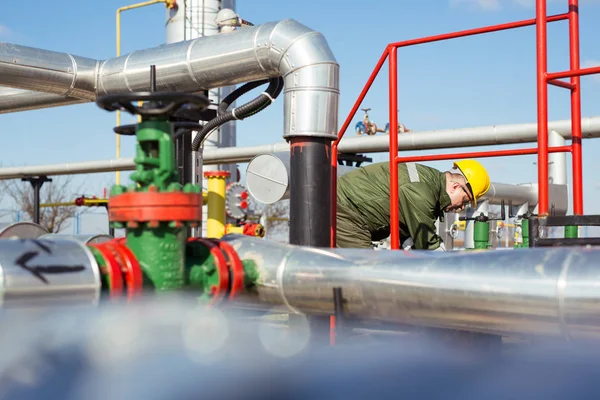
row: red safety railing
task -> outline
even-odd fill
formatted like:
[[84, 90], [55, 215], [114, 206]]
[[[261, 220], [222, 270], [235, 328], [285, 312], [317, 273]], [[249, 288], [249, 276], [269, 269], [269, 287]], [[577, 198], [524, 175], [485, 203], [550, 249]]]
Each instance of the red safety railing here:
[[[575, 215], [583, 215], [582, 154], [580, 76], [600, 73], [600, 67], [581, 69], [579, 53], [579, 13], [578, 0], [568, 0], [568, 13], [550, 16], [546, 16], [546, 0], [536, 0], [536, 18], [509, 23], [410, 40], [401, 42], [390, 43], [386, 48], [340, 130], [337, 138], [332, 147], [332, 199], [331, 246], [335, 248], [336, 238], [337, 170], [338, 145], [387, 58], [389, 58], [389, 115], [390, 121], [389, 130], [390, 144], [389, 148], [390, 160], [390, 213], [391, 249], [399, 249], [398, 164], [406, 162], [509, 156], [532, 154], [538, 154], [538, 214], [547, 216], [549, 207], [548, 192], [548, 154], [556, 152], [570, 152], [572, 156], [573, 192], [573, 211]], [[537, 97], [538, 141], [536, 148], [405, 157], [398, 157], [398, 134], [391, 134], [398, 131], [398, 88], [397, 49], [403, 47], [529, 26], [536, 25]], [[548, 148], [548, 83], [571, 90], [571, 103], [572, 139], [570, 145]], [[556, 73], [547, 73], [547, 22], [569, 20], [570, 70]], [[570, 76], [570, 83], [559, 80]]]

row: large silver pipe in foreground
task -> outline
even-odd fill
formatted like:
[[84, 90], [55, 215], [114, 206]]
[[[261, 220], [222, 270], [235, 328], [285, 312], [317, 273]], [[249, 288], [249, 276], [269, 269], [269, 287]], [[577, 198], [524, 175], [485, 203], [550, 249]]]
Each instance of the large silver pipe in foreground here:
[[334, 313], [333, 288], [342, 287], [345, 315], [349, 317], [503, 335], [540, 335], [565, 338], [569, 340], [600, 339], [600, 267], [600, 250], [569, 248], [524, 249], [512, 251], [455, 252], [411, 252], [305, 248], [271, 242], [239, 235], [228, 235], [222, 238], [234, 247], [241, 259], [255, 264], [261, 276], [253, 300], [266, 304], [287, 306], [290, 310], [297, 313], [330, 315]]
[[[399, 148], [408, 150], [412, 146], [423, 146], [423, 149], [432, 149], [445, 148], [450, 142], [452, 147], [465, 147], [478, 146], [483, 142], [489, 145], [524, 143], [535, 143], [537, 139], [537, 123], [493, 126], [405, 133], [399, 135]], [[118, 159], [19, 167], [0, 168], [0, 179], [12, 179], [43, 174], [48, 175], [61, 175], [81, 173], [95, 173], [131, 170], [136, 169], [132, 158]], [[243, 147], [223, 148], [206, 150], [203, 154], [203, 160], [204, 164], [247, 162], [259, 154], [278, 152], [291, 150], [288, 142], [280, 142], [271, 144]], [[389, 136], [379, 136], [348, 138], [341, 141], [338, 149], [342, 153], [367, 153], [388, 151], [389, 145]], [[582, 119], [584, 138], [600, 138], [600, 117], [587, 117]], [[566, 138], [570, 138], [570, 120], [561, 120], [550, 122], [550, 127]], [[460, 132], [474, 130], [476, 139], [465, 139]], [[369, 143], [368, 147], [362, 144]]]
[[84, 306], [97, 305], [100, 298], [101, 283], [100, 270], [94, 256], [84, 243], [66, 239], [47, 240], [37, 239], [2, 239], [0, 243], [0, 304], [3, 308], [20, 307], [44, 307], [62, 305]]
[[156, 66], [156, 81], [157, 91], [193, 92], [272, 77], [283, 77], [285, 82], [284, 99], [284, 137], [297, 135], [336, 138], [339, 89], [339, 66], [323, 35], [291, 19], [287, 19], [238, 30], [227, 34], [201, 37], [196, 39], [133, 52], [122, 56], [101, 61], [68, 54], [5, 43], [0, 43], [0, 85], [78, 98], [91, 101], [102, 95], [138, 91], [150, 91], [149, 73], [151, 64]]

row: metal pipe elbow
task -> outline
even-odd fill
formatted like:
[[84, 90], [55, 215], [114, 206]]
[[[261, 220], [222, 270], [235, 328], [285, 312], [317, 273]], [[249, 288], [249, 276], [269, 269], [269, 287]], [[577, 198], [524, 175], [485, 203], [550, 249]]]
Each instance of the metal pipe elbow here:
[[[299, 136], [323, 137], [333, 139], [337, 138], [337, 113], [339, 101], [339, 65], [323, 35], [291, 19], [286, 19], [275, 24], [272, 30], [257, 31], [257, 56], [261, 57], [258, 49], [267, 54], [268, 65], [275, 68], [280, 76], [284, 77], [284, 139]], [[265, 44], [260, 50], [261, 42]]]

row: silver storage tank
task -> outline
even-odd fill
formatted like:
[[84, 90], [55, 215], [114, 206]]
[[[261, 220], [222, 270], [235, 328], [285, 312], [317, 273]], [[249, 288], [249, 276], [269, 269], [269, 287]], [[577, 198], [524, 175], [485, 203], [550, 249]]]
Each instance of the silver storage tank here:
[[31, 222], [17, 222], [13, 223], [0, 223], [0, 238], [11, 238], [30, 239], [34, 239], [38, 238], [43, 235], [48, 234], [47, 230], [38, 224]]
[[69, 239], [78, 241], [85, 244], [97, 244], [109, 241], [115, 238], [111, 235], [103, 234], [73, 235], [49, 234], [47, 234], [40, 237], [40, 239], [47, 240], [56, 240]]

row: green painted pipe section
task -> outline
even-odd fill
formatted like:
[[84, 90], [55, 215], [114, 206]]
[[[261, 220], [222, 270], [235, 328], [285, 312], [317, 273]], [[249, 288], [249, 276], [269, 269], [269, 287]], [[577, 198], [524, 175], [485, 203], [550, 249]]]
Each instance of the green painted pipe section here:
[[564, 237], [567, 238], [578, 238], [578, 226], [565, 226], [564, 229]]
[[487, 249], [489, 246], [489, 223], [485, 222], [475, 221], [474, 224], [474, 249]]
[[218, 286], [219, 278], [217, 264], [215, 259], [211, 253], [209, 248], [200, 243], [194, 241], [187, 243], [186, 250], [186, 260], [185, 265], [187, 280], [187, 285], [196, 292], [200, 293], [200, 298], [205, 301], [209, 300], [214, 290]]
[[521, 221], [523, 242], [521, 247], [526, 248], [530, 247], [529, 246], [529, 223], [528, 219], [524, 219]]
[[[187, 243], [186, 252], [186, 272], [187, 280], [186, 284], [195, 292], [200, 293], [200, 299], [206, 301], [210, 300], [215, 289], [218, 286], [220, 278], [218, 272], [217, 262], [211, 253], [209, 248], [199, 242], [191, 242]], [[256, 263], [252, 260], [243, 260], [242, 263], [244, 270], [244, 285], [246, 289], [251, 291], [259, 277], [259, 271]]]

